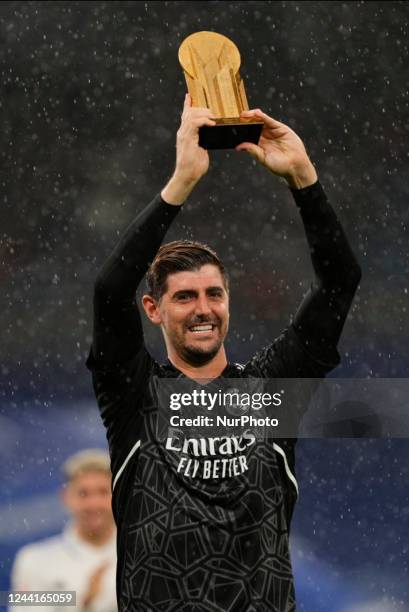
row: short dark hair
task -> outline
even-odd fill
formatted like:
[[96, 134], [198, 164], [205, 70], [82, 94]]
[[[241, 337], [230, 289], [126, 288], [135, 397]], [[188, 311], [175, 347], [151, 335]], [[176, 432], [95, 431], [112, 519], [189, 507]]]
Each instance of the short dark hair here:
[[204, 265], [209, 264], [214, 265], [220, 270], [226, 291], [228, 291], [229, 285], [228, 275], [224, 265], [215, 252], [208, 245], [195, 241], [183, 240], [179, 240], [162, 245], [158, 251], [156, 256], [151, 264], [146, 277], [148, 292], [155, 300], [159, 300], [167, 289], [167, 279], [168, 275], [176, 272], [198, 270]]

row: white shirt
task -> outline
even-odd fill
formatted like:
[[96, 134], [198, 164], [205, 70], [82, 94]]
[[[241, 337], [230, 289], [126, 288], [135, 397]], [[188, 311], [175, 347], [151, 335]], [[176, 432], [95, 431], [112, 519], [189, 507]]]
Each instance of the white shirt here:
[[68, 526], [62, 533], [54, 537], [35, 543], [27, 545], [20, 549], [15, 559], [12, 571], [12, 590], [52, 591], [59, 590], [76, 591], [76, 606], [14, 606], [10, 608], [10, 612], [79, 612], [83, 610], [82, 603], [84, 597], [88, 590], [91, 576], [100, 567], [108, 561], [109, 565], [103, 575], [101, 591], [86, 609], [92, 612], [117, 612], [116, 593], [116, 532], [110, 541], [102, 546], [94, 546], [81, 539], [72, 525]]

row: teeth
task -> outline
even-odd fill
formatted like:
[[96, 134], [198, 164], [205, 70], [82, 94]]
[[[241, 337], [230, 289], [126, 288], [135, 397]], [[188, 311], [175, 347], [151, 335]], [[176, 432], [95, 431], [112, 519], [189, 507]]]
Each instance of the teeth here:
[[191, 331], [211, 331], [213, 326], [211, 325], [199, 325], [197, 326], [190, 327]]

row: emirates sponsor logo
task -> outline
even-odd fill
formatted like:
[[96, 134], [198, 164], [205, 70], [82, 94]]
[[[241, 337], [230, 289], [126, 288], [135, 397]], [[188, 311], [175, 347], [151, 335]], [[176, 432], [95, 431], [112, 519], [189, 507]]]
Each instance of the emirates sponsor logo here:
[[238, 476], [248, 470], [247, 457], [242, 453], [257, 440], [252, 432], [246, 431], [242, 436], [230, 436], [191, 438], [175, 435], [167, 438], [166, 443], [166, 449], [181, 454], [177, 471], [187, 477], [192, 478], [212, 479], [229, 478]]

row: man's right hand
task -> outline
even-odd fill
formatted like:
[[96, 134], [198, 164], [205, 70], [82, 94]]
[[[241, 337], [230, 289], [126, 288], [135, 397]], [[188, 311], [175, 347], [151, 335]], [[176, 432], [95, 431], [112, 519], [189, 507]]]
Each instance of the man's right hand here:
[[102, 582], [105, 574], [110, 564], [109, 562], [105, 562], [94, 571], [91, 575], [88, 581], [88, 587], [86, 592], [83, 598], [82, 605], [82, 610], [86, 611], [95, 599], [100, 593], [102, 589]]
[[212, 119], [213, 115], [211, 110], [207, 108], [192, 107], [192, 103], [190, 94], [186, 94], [181, 119], [181, 124], [177, 133], [176, 146], [176, 163], [175, 174], [179, 175], [187, 180], [198, 181], [207, 171], [209, 167], [209, 156], [207, 150], [199, 146], [199, 128], [205, 125], [213, 126], [217, 123]]
[[196, 184], [207, 171], [209, 167], [209, 156], [207, 151], [199, 146], [199, 128], [205, 125], [213, 126], [217, 123], [212, 119], [213, 113], [209, 108], [192, 107], [192, 103], [190, 94], [186, 94], [181, 119], [181, 124], [177, 133], [176, 144], [176, 165], [174, 173], [171, 179], [161, 193], [162, 198], [169, 204], [178, 205], [182, 204], [186, 199]]

